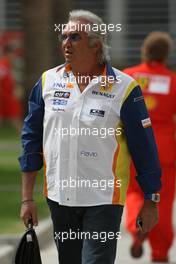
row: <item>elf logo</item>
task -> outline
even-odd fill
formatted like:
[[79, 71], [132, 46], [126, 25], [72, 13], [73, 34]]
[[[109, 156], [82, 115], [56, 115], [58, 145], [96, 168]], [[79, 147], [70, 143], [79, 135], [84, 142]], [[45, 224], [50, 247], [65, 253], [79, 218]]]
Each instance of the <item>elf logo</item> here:
[[54, 97], [61, 98], [69, 98], [70, 96], [70, 92], [69, 92], [55, 91], [54, 96]]

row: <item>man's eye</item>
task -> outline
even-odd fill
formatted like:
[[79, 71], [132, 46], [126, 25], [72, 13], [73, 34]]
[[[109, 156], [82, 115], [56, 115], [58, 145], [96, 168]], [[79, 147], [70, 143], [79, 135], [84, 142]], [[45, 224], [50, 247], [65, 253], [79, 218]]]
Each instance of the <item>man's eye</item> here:
[[69, 35], [65, 34], [60, 34], [59, 36], [59, 40], [62, 42], [67, 40], [67, 38], [71, 41], [76, 41], [82, 38], [81, 37], [78, 33], [73, 33]]
[[76, 41], [80, 39], [81, 38], [79, 34], [77, 33], [72, 34], [70, 36], [70, 40]]

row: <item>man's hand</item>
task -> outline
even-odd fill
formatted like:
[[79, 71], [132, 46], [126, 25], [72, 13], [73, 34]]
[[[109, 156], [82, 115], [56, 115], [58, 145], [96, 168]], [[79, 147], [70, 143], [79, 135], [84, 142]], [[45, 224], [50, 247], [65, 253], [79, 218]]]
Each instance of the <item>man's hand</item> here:
[[20, 216], [27, 228], [28, 221], [31, 217], [32, 219], [33, 225], [36, 226], [38, 225], [37, 209], [36, 205], [34, 201], [27, 201], [23, 203], [22, 204], [21, 209]]
[[157, 204], [150, 200], [144, 200], [144, 202], [143, 206], [140, 211], [138, 215], [138, 218], [140, 218], [142, 222], [142, 228], [140, 230], [144, 233], [151, 231], [152, 228], [157, 224], [158, 220], [158, 211]]

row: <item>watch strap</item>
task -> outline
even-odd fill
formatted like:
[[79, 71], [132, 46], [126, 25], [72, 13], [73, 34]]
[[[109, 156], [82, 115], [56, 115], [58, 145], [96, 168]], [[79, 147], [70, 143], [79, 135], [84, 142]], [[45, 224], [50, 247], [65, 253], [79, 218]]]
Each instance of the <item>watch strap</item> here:
[[158, 193], [153, 193], [151, 194], [144, 194], [144, 199], [146, 200], [150, 200], [157, 203], [160, 201], [160, 194]]

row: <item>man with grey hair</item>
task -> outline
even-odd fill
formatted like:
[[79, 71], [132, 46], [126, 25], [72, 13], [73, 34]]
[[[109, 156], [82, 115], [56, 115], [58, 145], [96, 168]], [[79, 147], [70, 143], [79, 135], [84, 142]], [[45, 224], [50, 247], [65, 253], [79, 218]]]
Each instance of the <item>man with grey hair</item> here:
[[[60, 35], [65, 62], [64, 64], [49, 70], [44, 73], [32, 90], [29, 101], [29, 113], [24, 122], [22, 133], [23, 153], [19, 160], [23, 172], [22, 181], [22, 198], [21, 217], [26, 225], [30, 217], [37, 226], [37, 216], [36, 205], [33, 199], [33, 190], [37, 171], [44, 165], [44, 193], [50, 209], [53, 223], [55, 241], [58, 248], [59, 264], [68, 264], [72, 262], [78, 264], [113, 264], [115, 260], [117, 239], [121, 237], [119, 232], [121, 219], [129, 178], [130, 153], [135, 164], [138, 174], [136, 178], [144, 194], [144, 204], [138, 216], [141, 232], [149, 232], [157, 222], [158, 218], [156, 202], [160, 201], [158, 192], [161, 188], [160, 177], [160, 167], [150, 119], [147, 112], [140, 88], [134, 79], [109, 65], [109, 49], [107, 43], [107, 34], [101, 31], [103, 22], [99, 17], [89, 11], [81, 10], [75, 10], [70, 13], [69, 20]], [[99, 132], [102, 128], [107, 131], [106, 136], [102, 138]], [[89, 128], [90, 134], [79, 133], [81, 131], [87, 131]], [[76, 132], [70, 133], [70, 126]], [[64, 138], [62, 134], [64, 129]]]

